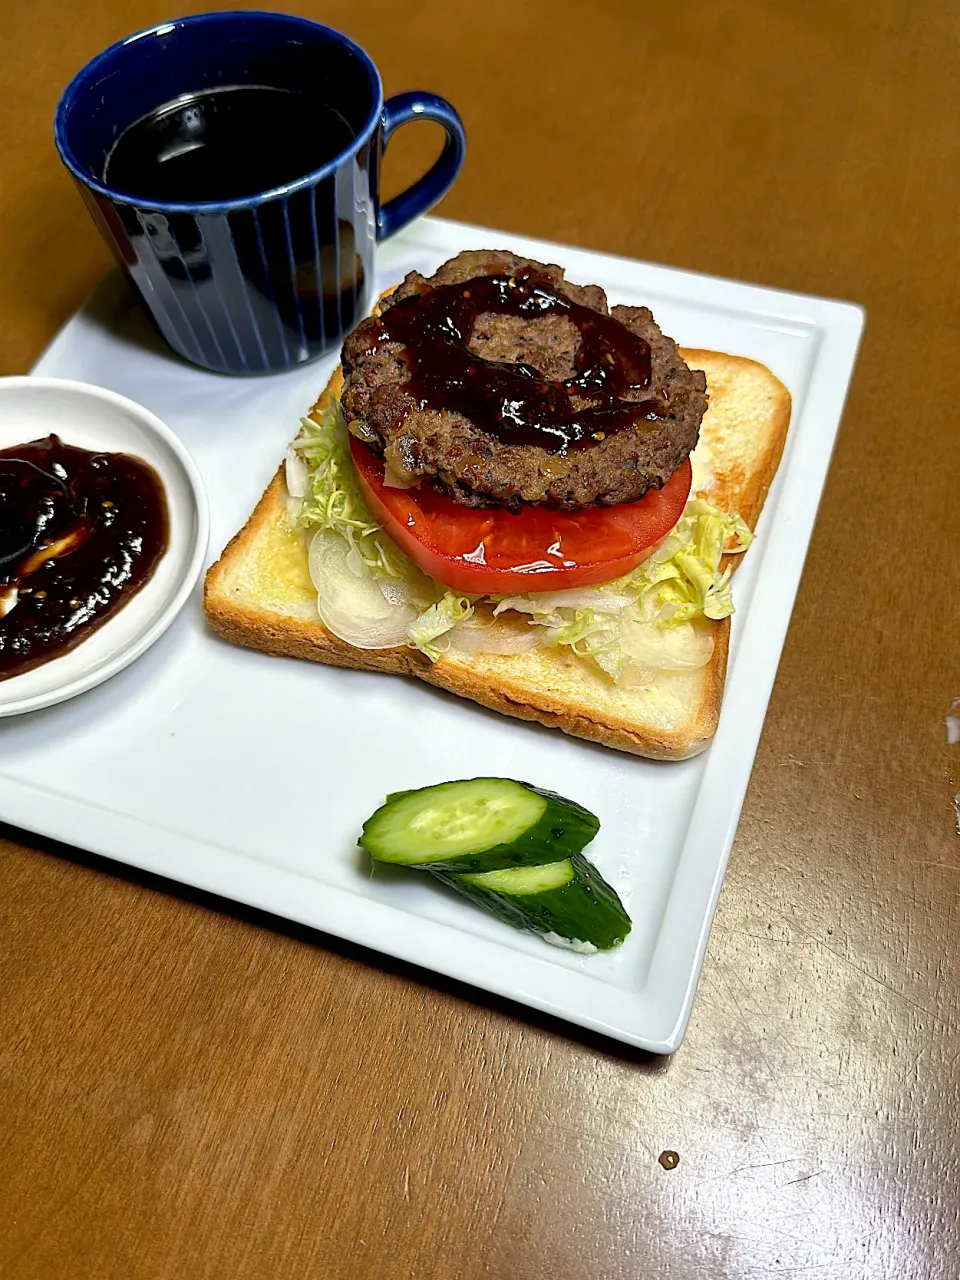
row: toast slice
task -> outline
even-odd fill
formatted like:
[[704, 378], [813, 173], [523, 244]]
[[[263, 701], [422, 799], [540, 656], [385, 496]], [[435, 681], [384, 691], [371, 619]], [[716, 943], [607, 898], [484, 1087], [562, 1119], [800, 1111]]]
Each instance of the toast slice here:
[[[290, 523], [283, 467], [279, 468], [252, 515], [205, 577], [204, 606], [209, 625], [228, 641], [268, 653], [357, 669], [413, 676], [508, 715], [537, 722], [604, 745], [649, 758], [679, 760], [695, 755], [708, 744], [717, 727], [727, 662], [729, 619], [714, 623], [714, 652], [709, 662], [697, 671], [661, 673], [650, 687], [621, 688], [573, 654], [541, 649], [508, 655], [450, 652], [433, 662], [414, 649], [358, 650], [331, 634], [320, 621], [303, 542]], [[683, 350], [687, 364], [706, 373], [709, 404], [693, 460], [695, 493], [725, 510], [739, 513], [751, 529], [755, 526], [782, 453], [791, 411], [790, 394], [766, 367], [748, 359], [700, 350]], [[338, 368], [311, 413], [318, 413], [340, 390], [342, 376]]]

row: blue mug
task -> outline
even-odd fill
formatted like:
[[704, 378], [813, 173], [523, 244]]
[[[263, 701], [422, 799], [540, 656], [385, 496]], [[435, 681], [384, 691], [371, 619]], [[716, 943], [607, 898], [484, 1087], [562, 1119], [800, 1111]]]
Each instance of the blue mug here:
[[[339, 347], [345, 334], [364, 317], [371, 302], [375, 246], [434, 205], [448, 190], [462, 167], [465, 145], [463, 126], [454, 108], [442, 98], [426, 92], [404, 93], [384, 102], [380, 76], [369, 56], [346, 36], [312, 21], [282, 14], [247, 11], [202, 14], [165, 23], [112, 45], [83, 68], [64, 91], [56, 113], [55, 142], [98, 226], [140, 294], [163, 337], [177, 354], [211, 372], [259, 375], [289, 369]], [[237, 86], [306, 95], [335, 111], [346, 128], [344, 147], [322, 166], [273, 188], [228, 199], [173, 202], [114, 186], [107, 161], [123, 132], [166, 104]], [[438, 122], [447, 133], [442, 155], [418, 182], [382, 207], [378, 198], [380, 160], [384, 148], [397, 127], [421, 118]]]

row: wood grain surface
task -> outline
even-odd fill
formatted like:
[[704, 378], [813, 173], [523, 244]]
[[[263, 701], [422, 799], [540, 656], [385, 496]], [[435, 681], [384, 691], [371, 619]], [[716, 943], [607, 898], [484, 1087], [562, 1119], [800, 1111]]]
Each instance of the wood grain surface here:
[[[960, 1273], [958, 1214], [960, 845], [952, 799], [960, 787], [960, 747], [947, 747], [943, 716], [960, 689], [958, 512], [958, 13], [947, 0], [715, 0], [350, 3], [330, 0], [297, 8], [348, 31], [372, 52], [390, 92], [421, 86], [446, 94], [460, 107], [471, 139], [467, 168], [440, 210], [448, 216], [709, 272], [855, 300], [868, 307], [867, 331], [717, 917], [686, 1044], [671, 1062], [653, 1060], [298, 929], [6, 829], [0, 848], [0, 1269], [3, 1280], [476, 1280], [762, 1277], [955, 1279]], [[62, 84], [105, 43], [170, 14], [167, 0], [8, 0], [0, 17], [0, 369], [23, 372], [109, 263], [53, 150], [50, 119]], [[387, 156], [392, 187], [423, 166], [437, 139], [404, 130]]]

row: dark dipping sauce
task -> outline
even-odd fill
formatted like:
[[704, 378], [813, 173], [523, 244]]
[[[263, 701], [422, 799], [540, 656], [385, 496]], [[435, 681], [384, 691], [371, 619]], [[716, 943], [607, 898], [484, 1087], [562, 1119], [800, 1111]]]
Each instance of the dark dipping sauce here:
[[[551, 452], [586, 448], [622, 430], [665, 418], [670, 407], [661, 400], [642, 396], [651, 382], [650, 346], [616, 319], [571, 301], [526, 267], [511, 275], [498, 274], [478, 277], [463, 284], [435, 286], [425, 295], [414, 295], [397, 302], [381, 316], [379, 340], [405, 343], [410, 371], [409, 391], [424, 408], [460, 412], [479, 428], [507, 444], [538, 446]], [[580, 336], [574, 375], [563, 381], [550, 381], [529, 364], [489, 361], [470, 352], [469, 345], [476, 320], [487, 313], [531, 319], [559, 313], [575, 326]], [[573, 398], [595, 402], [577, 407]]]
[[72, 649], [130, 600], [149, 580], [168, 545], [168, 511], [162, 483], [154, 470], [142, 460], [122, 453], [97, 453], [65, 445], [55, 434], [46, 438], [0, 451], [0, 615], [0, 680], [19, 675]]

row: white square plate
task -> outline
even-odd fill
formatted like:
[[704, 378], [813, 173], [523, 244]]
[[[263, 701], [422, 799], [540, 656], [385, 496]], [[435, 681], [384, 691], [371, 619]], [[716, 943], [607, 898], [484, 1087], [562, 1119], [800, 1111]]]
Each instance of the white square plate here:
[[[686, 763], [646, 762], [492, 713], [418, 682], [267, 657], [223, 644], [206, 629], [196, 593], [170, 630], [148, 653], [110, 682], [63, 705], [0, 723], [0, 816], [3, 820], [353, 940], [655, 1052], [672, 1053], [681, 1041], [822, 489], [863, 323], [859, 307], [766, 289], [426, 218], [387, 244], [378, 256], [378, 290], [415, 268], [427, 274], [462, 248], [501, 247], [564, 266], [573, 281], [601, 283], [613, 302], [650, 305], [661, 327], [681, 344], [750, 356], [768, 365], [793, 393], [794, 413], [784, 457], [752, 547], [734, 581], [737, 608], [722, 716], [714, 744]], [[371, 867], [354, 845], [361, 823], [387, 792], [483, 773], [516, 777], [566, 793], [601, 816], [601, 832], [588, 851], [633, 916], [633, 933], [614, 953], [582, 958], [505, 927], [421, 874]], [[198, 462], [210, 496], [212, 558], [243, 523], [336, 360], [270, 378], [233, 379], [207, 374], [178, 361], [161, 346], [119, 277], [110, 277], [53, 342], [34, 372], [95, 382], [136, 399], [172, 425]]]

